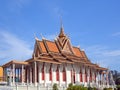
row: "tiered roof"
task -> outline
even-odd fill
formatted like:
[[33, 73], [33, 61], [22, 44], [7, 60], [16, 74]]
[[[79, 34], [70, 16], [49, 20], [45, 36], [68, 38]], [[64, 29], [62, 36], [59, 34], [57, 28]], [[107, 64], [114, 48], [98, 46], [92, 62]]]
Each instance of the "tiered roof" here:
[[[84, 51], [83, 51], [79, 48], [71, 45], [70, 40], [64, 32], [64, 28], [62, 26], [60, 32], [60, 33], [57, 38], [56, 40], [52, 41], [44, 39], [40, 40], [38, 39], [34, 39], [36, 40], [35, 43], [33, 55], [31, 59], [24, 61], [26, 62], [22, 62], [24, 65], [24, 63], [29, 65], [30, 62], [38, 61], [41, 62], [53, 63], [57, 64], [68, 63], [72, 64], [76, 63], [80, 63], [90, 67], [94, 67], [95, 69], [102, 70], [108, 70], [105, 68], [99, 67], [99, 65], [91, 63], [91, 62], [87, 57]], [[2, 66], [7, 66], [11, 63], [15, 63], [19, 64], [20, 63], [21, 65], [21, 62], [17, 61], [12, 61]]]
[[33, 54], [33, 58], [35, 59], [31, 59], [27, 60], [27, 62], [31, 62], [35, 60], [37, 61], [51, 63], [61, 64], [64, 63], [70, 63], [72, 64], [77, 63], [81, 63], [90, 67], [95, 67], [97, 69], [102, 70], [106, 70], [106, 68], [104, 68], [100, 67], [96, 64], [91, 63], [91, 62], [87, 57], [84, 51], [83, 51], [78, 47], [72, 46], [70, 42], [70, 40], [64, 32], [64, 28], [62, 26], [60, 32], [60, 33], [57, 38], [56, 40], [52, 41], [44, 39], [41, 40], [37, 39], [36, 38], [35, 46]]

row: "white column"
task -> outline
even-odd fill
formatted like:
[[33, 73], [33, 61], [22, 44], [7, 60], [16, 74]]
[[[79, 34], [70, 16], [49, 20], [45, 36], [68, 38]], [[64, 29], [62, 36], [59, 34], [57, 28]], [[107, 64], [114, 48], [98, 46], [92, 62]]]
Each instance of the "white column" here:
[[100, 70], [98, 73], [98, 84], [100, 88]]
[[17, 71], [19, 72], [17, 72], [18, 74], [18, 82], [20, 82], [20, 74], [19, 70], [20, 72], [19, 67]]
[[95, 70], [95, 85], [97, 85], [97, 70]]
[[66, 88], [68, 85], [68, 77], [67, 79], [68, 76], [67, 71], [68, 67], [67, 69], [67, 64], [63, 67], [65, 67], [65, 72], [66, 76], [66, 80], [65, 84], [66, 82]]
[[101, 85], [103, 85], [103, 73], [101, 73]]
[[92, 84], [94, 84], [94, 69], [92, 72]]
[[45, 62], [44, 65], [44, 86], [46, 86], [46, 77], [47, 79], [46, 74], [46, 66], [47, 66]]
[[[56, 78], [57, 78], [56, 72], [58, 67], [58, 65], [54, 64], [56, 65], [52, 65], [53, 73], [52, 74], [52, 78], [53, 76], [52, 82], [55, 83], [57, 82]], [[59, 82], [59, 81], [58, 80], [58, 82]]]
[[39, 61], [38, 66], [39, 66], [38, 69], [39, 67], [38, 74], [38, 82], [40, 86], [41, 80], [41, 74], [40, 76], [41, 72], [41, 66]]
[[92, 80], [91, 84], [92, 82], [92, 85], [94, 81], [93, 78], [94, 78], [93, 75], [93, 69], [91, 69], [92, 78], [91, 76]]
[[104, 74], [103, 75], [103, 85], [104, 87], [105, 83], [104, 80], [105, 82]]
[[22, 74], [22, 84], [24, 83], [24, 79], [23, 81], [24, 77], [23, 79], [24, 75], [24, 65], [22, 65], [21, 76]]
[[76, 74], [76, 80], [79, 85], [80, 83], [80, 69], [79, 65], [77, 65]]
[[106, 77], [107, 81], [106, 79], [107, 83], [107, 87], [109, 87], [109, 83], [108, 76], [108, 70], [107, 72]]
[[87, 74], [87, 78], [88, 86], [90, 86], [90, 68], [88, 66]]
[[12, 72], [13, 80], [13, 85], [15, 85], [15, 64], [12, 64], [12, 70], [13, 74]]
[[30, 84], [32, 84], [32, 67], [28, 68], [30, 69]]
[[62, 74], [61, 71], [62, 73], [61, 67], [60, 65], [59, 68], [59, 84], [61, 87], [62, 79]]
[[71, 66], [71, 72], [72, 70], [71, 75], [71, 83], [73, 84], [74, 83], [73, 76], [73, 63]]
[[37, 75], [37, 69], [36, 60], [34, 63], [34, 82], [35, 86], [37, 86], [37, 82], [36, 81], [37, 77], [36, 73]]
[[27, 77], [27, 83], [29, 83], [29, 69], [30, 68], [26, 67]]
[[93, 82], [93, 71], [91, 67], [91, 77], [90, 75], [91, 81], [91, 86]]
[[[82, 73], [82, 66], [80, 66], [80, 70], [79, 74], [80, 80], [80, 84], [84, 83], [82, 82], [81, 83], [81, 79], [83, 81], [83, 78], [81, 78], [81, 75], [84, 75]], [[83, 77], [84, 76], [82, 76], [82, 77]]]
[[88, 84], [88, 76], [87, 69], [88, 71], [87, 66], [85, 66], [84, 69], [84, 76], [85, 80], [84, 78], [85, 84], [86, 87]]
[[96, 82], [99, 87], [99, 71], [97, 71], [97, 73], [96, 78], [97, 76]]
[[10, 65], [9, 76], [9, 83], [11, 87], [12, 84], [12, 65]]
[[53, 63], [51, 66], [52, 75], [52, 79], [51, 83], [53, 86], [53, 77], [54, 79], [53, 74], [54, 74], [53, 71]]
[[82, 68], [82, 75], [83, 85], [85, 82], [85, 75], [84, 72], [85, 74], [85, 69], [83, 65]]

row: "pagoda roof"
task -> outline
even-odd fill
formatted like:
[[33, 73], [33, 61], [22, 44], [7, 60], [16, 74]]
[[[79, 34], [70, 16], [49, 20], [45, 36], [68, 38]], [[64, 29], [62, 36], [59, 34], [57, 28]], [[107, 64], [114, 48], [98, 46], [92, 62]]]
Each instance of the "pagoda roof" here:
[[7, 66], [11, 64], [12, 63], [19, 64], [23, 64], [27, 65], [31, 62], [37, 61], [40, 62], [54, 63], [57, 64], [68, 63], [72, 64], [77, 63], [83, 64], [89, 67], [93, 67], [97, 69], [98, 70], [108, 70], [105, 68], [103, 68], [97, 65], [98, 64], [93, 64], [87, 57], [86, 53], [78, 47], [72, 45], [69, 38], [67, 36], [64, 32], [64, 28], [62, 27], [60, 31], [60, 33], [57, 38], [53, 41], [48, 40], [44, 39], [41, 40], [37, 39], [39, 38], [35, 39], [35, 42], [33, 54], [32, 58], [25, 61], [26, 62], [15, 61], [11, 61], [4, 65], [2, 66]]
[[98, 65], [93, 63], [88, 59], [86, 54], [85, 51], [82, 50], [78, 47], [72, 45], [69, 38], [67, 36], [64, 32], [64, 28], [62, 26], [60, 32], [60, 33], [57, 38], [53, 41], [52, 41], [45, 39], [41, 39], [43, 40], [36, 39], [35, 44], [33, 55], [33, 59], [29, 60], [26, 61], [28, 62], [32, 62], [36, 60], [37, 61], [44, 62], [53, 63], [60, 64], [65, 63], [69, 63], [73, 64], [76, 63], [80, 63], [90, 67], [93, 67], [99, 70], [106, 70], [106, 68], [103, 68], [99, 66]]

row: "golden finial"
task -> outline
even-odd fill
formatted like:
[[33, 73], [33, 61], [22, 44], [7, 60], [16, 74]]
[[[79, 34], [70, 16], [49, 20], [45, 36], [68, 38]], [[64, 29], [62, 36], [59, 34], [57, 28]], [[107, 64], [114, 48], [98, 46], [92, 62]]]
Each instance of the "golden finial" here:
[[59, 37], [65, 37], [66, 35], [64, 33], [64, 29], [62, 21], [62, 17], [60, 17], [60, 23], [61, 25]]

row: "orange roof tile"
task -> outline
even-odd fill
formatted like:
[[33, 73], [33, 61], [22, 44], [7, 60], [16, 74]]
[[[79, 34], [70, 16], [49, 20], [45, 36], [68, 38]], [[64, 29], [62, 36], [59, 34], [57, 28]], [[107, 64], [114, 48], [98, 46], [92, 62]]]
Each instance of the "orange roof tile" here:
[[82, 56], [87, 59], [87, 57], [84, 51], [81, 51]]
[[82, 57], [82, 55], [79, 48], [75, 47], [73, 47], [73, 50], [76, 56]]
[[45, 47], [42, 41], [39, 42], [42, 52], [45, 53], [47, 52]]
[[56, 42], [46, 41], [46, 43], [50, 52], [57, 52], [58, 54], [59, 51], [55, 43]]

